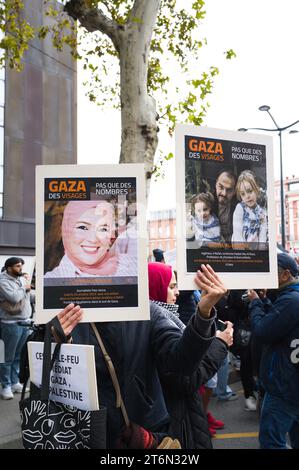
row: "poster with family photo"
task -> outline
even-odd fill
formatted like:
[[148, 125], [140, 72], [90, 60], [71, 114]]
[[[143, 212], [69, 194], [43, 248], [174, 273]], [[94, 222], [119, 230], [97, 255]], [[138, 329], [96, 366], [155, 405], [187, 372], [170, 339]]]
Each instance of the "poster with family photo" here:
[[37, 251], [37, 296], [36, 323], [45, 323], [70, 303], [78, 304], [85, 310], [83, 322], [120, 321], [148, 319], [149, 309], [146, 293], [147, 285], [146, 252], [145, 187], [144, 166], [140, 164], [120, 165], [80, 165], [38, 166], [36, 170], [36, 208], [37, 222], [36, 229]]
[[179, 289], [194, 289], [194, 274], [199, 269], [201, 264], [209, 264], [220, 274], [229, 289], [264, 288], [277, 287], [276, 247], [275, 232], [274, 179], [272, 137], [260, 135], [192, 126], [179, 125], [176, 129], [177, 219], [177, 256]]

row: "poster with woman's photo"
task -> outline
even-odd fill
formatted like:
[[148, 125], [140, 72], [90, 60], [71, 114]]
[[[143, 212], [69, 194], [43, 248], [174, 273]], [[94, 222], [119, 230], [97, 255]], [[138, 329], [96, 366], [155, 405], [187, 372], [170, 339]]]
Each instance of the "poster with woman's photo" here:
[[37, 245], [37, 324], [46, 322], [70, 303], [80, 305], [84, 310], [84, 321], [116, 321], [148, 319], [148, 302], [146, 292], [147, 285], [146, 250], [145, 189], [143, 165], [77, 165], [39, 166], [36, 171], [37, 227], [36, 235]]
[[179, 287], [184, 290], [193, 288], [194, 273], [199, 269], [201, 264], [210, 264], [216, 272], [220, 272], [229, 289], [266, 288], [277, 286], [274, 197], [274, 180], [272, 138], [268, 136], [200, 127], [179, 125], [176, 129], [177, 216], [177, 252]]

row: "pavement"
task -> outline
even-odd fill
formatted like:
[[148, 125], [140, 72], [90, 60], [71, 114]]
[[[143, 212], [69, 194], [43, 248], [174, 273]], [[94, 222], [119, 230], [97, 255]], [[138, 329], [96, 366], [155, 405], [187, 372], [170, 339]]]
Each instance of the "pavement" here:
[[[231, 387], [238, 395], [238, 399], [234, 401], [220, 402], [215, 398], [211, 398], [209, 409], [216, 418], [225, 421], [225, 428], [217, 432], [216, 438], [213, 438], [213, 447], [216, 449], [228, 448], [226, 449], [236, 449], [241, 448], [254, 449], [258, 448], [258, 442], [257, 438], [258, 428], [258, 423], [257, 412], [244, 411], [244, 398], [242, 394], [242, 388], [239, 379], [239, 373], [231, 368], [229, 379], [229, 383]], [[0, 398], [0, 449], [23, 449], [20, 428], [19, 402], [21, 394], [14, 394], [14, 399], [8, 400], [4, 400]]]
[[237, 395], [239, 399], [232, 401], [220, 401], [215, 398], [211, 398], [208, 409], [216, 419], [222, 420], [225, 424], [224, 430], [217, 430], [216, 436], [212, 439], [213, 449], [259, 449], [258, 435], [259, 425], [258, 413], [255, 411], [249, 411], [245, 410], [245, 404], [242, 386], [240, 380], [230, 385], [233, 390]]
[[8, 400], [4, 400], [0, 398], [0, 449], [21, 449], [23, 448], [21, 439], [19, 405], [19, 400], [22, 394], [14, 394], [14, 399]]

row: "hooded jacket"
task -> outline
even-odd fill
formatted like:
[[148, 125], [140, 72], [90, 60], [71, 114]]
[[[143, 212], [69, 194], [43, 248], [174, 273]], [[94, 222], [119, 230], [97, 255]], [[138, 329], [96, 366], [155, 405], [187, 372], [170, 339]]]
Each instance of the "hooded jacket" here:
[[16, 314], [12, 314], [6, 311], [0, 307], [0, 319], [3, 320], [15, 321], [26, 320], [30, 318], [32, 311], [30, 300], [30, 291], [26, 292], [25, 284], [25, 280], [22, 276], [18, 277], [11, 276], [5, 271], [0, 274], [0, 302], [5, 301], [15, 304], [19, 302], [24, 299], [25, 301], [22, 311]]
[[295, 281], [282, 287], [278, 292], [277, 298], [273, 304], [269, 301], [265, 303], [258, 299], [253, 300], [249, 307], [251, 315], [251, 324], [253, 333], [264, 345], [260, 369], [260, 377], [262, 385], [267, 392], [291, 403], [299, 408], [299, 402], [298, 398], [299, 390], [299, 352], [298, 348], [299, 344], [299, 280]]

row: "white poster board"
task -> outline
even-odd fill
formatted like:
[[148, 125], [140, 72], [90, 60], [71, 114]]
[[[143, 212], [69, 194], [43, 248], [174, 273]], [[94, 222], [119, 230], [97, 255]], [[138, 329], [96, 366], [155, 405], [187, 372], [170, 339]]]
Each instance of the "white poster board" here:
[[146, 252], [146, 213], [144, 164], [122, 164], [120, 165], [64, 165], [38, 166], [36, 170], [36, 248], [37, 252], [36, 271], [36, 286], [37, 292], [36, 323], [46, 323], [71, 302], [81, 306], [84, 310], [83, 322], [143, 320], [149, 319], [149, 312]]
[[[58, 358], [55, 362], [50, 377], [50, 391], [49, 398], [54, 401], [73, 406], [80, 409], [93, 411], [99, 409], [94, 352], [94, 346], [84, 345], [62, 344]], [[30, 379], [37, 387], [41, 387], [42, 375], [43, 353], [44, 342], [28, 342], [28, 351], [30, 374]], [[52, 342], [52, 355], [56, 345]]]
[[177, 199], [177, 263], [179, 289], [189, 290], [197, 288], [194, 282], [194, 275], [202, 264], [210, 264], [221, 277], [229, 289], [270, 288], [277, 288], [277, 275], [274, 179], [272, 137], [247, 133], [221, 130], [195, 126], [177, 125], [176, 130], [176, 177]]

